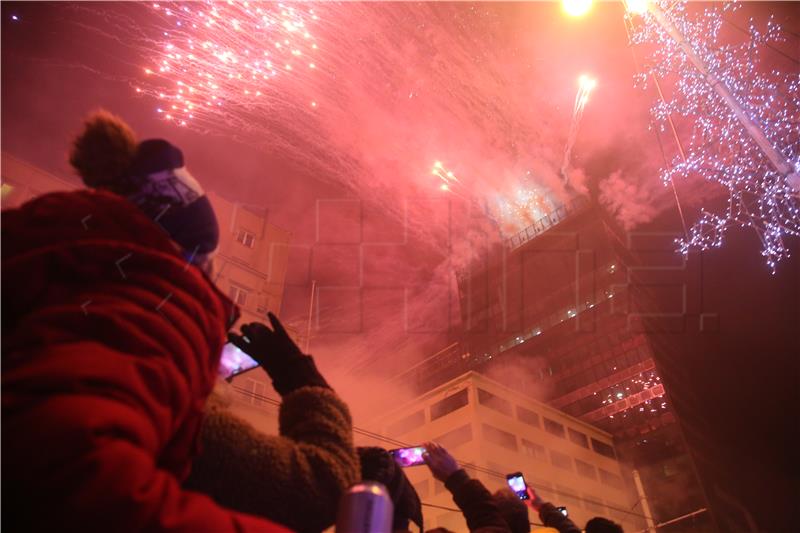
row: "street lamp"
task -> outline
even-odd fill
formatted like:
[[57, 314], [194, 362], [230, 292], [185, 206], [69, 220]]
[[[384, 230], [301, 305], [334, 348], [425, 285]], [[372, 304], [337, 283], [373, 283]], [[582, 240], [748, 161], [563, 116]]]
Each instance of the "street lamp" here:
[[585, 15], [591, 8], [593, 1], [591, 0], [562, 0], [562, 8], [569, 16], [577, 17]]

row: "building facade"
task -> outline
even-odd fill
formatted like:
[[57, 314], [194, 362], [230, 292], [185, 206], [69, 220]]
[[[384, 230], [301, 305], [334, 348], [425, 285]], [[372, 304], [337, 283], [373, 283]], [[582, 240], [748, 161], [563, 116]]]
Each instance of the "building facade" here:
[[268, 222], [268, 214], [265, 208], [231, 202], [212, 192], [207, 192], [208, 197], [217, 215], [220, 228], [220, 244], [214, 259], [214, 278], [216, 283], [241, 309], [240, 323], [264, 320], [268, 310], [279, 316], [283, 296], [288, 260], [290, 233]]
[[[610, 516], [630, 531], [641, 530], [644, 523], [637, 511], [637, 495], [625, 485], [623, 469], [617, 458], [611, 435], [576, 418], [512, 390], [475, 372], [468, 372], [424, 394], [417, 399], [381, 417], [380, 434], [407, 445], [417, 445], [429, 440], [441, 443], [473, 477], [480, 479], [491, 492], [506, 487], [506, 474], [521, 471], [528, 483], [547, 501], [567, 507], [570, 517], [581, 527], [593, 516]], [[468, 531], [462, 516], [455, 508], [452, 497], [441, 482], [434, 479], [426, 466], [406, 468], [406, 473], [414, 485], [422, 501], [426, 528], [442, 527], [458, 532]], [[531, 513], [530, 521], [537, 524], [540, 520]]]
[[[463, 331], [452, 345], [413, 368], [398, 379], [426, 390], [470, 370], [487, 373], [521, 394], [532, 394], [558, 410], [612, 434], [621, 460], [640, 471], [655, 523], [664, 522], [707, 507], [655, 362], [654, 346], [642, 325], [643, 310], [650, 310], [648, 296], [632, 281], [643, 265], [600, 208], [588, 202], [573, 203], [542, 226], [480, 252], [467, 271], [458, 273], [459, 298]], [[690, 520], [681, 520], [667, 527], [667, 531], [702, 531], [712, 528], [701, 511]], [[625, 475], [628, 486], [634, 481]]]

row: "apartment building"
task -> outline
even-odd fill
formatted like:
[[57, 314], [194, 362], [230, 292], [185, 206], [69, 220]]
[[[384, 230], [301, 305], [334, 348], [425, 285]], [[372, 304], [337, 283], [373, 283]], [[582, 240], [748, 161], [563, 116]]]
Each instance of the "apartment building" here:
[[[505, 474], [521, 470], [527, 480], [547, 501], [566, 506], [571, 517], [581, 527], [592, 516], [607, 516], [623, 524], [627, 532], [642, 529], [643, 523], [637, 504], [637, 497], [624, 482], [622, 467], [617, 459], [611, 435], [589, 424], [512, 390], [475, 372], [468, 372], [441, 385], [381, 418], [379, 434], [395, 440], [398, 444], [416, 445], [428, 440], [439, 442], [463, 465], [471, 476], [478, 478], [492, 491], [506, 486]], [[425, 466], [407, 468], [406, 472], [425, 505], [423, 509], [426, 528], [443, 527], [459, 532], [467, 531], [461, 512], [446, 509], [456, 509], [451, 496], [440, 482], [436, 481]], [[360, 440], [386, 447], [386, 442], [363, 436]], [[539, 520], [531, 514], [531, 521], [535, 523]]]

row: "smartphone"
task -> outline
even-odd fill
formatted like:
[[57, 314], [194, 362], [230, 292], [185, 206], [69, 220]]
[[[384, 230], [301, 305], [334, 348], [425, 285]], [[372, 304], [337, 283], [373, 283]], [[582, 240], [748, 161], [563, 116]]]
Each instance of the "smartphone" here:
[[506, 474], [507, 482], [512, 491], [514, 491], [521, 500], [528, 500], [529, 497], [527, 489], [527, 485], [521, 472], [514, 472], [516, 473]]
[[421, 465], [425, 463], [423, 456], [425, 448], [421, 446], [413, 447], [390, 450], [389, 452], [397, 463], [402, 467], [408, 467]]
[[558, 506], [560, 507], [556, 507], [556, 508], [562, 515], [566, 517], [568, 516], [568, 512], [566, 507], [562, 506]]
[[218, 371], [221, 377], [228, 380], [242, 373], [257, 367], [259, 364], [247, 354], [232, 343], [228, 342], [223, 346], [222, 355]]

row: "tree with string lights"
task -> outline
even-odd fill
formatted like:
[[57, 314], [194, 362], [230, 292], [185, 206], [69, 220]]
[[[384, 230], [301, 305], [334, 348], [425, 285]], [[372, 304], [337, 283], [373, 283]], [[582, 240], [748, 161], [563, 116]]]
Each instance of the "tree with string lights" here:
[[[626, 0], [627, 22], [631, 30], [631, 44], [648, 47], [649, 59], [643, 71], [637, 75], [637, 85], [656, 84], [660, 98], [651, 109], [656, 126], [663, 131], [669, 126], [676, 138], [679, 154], [661, 169], [661, 178], [668, 184], [678, 178], [697, 176], [724, 187], [728, 195], [727, 207], [721, 212], [702, 211], [700, 217], [677, 242], [681, 252], [685, 254], [692, 248], [704, 250], [722, 245], [727, 231], [734, 227], [753, 228], [762, 243], [761, 253], [774, 273], [777, 262], [790, 255], [785, 239], [800, 236], [800, 77], [796, 68], [790, 74], [766, 68], [762, 59], [765, 50], [783, 39], [781, 29], [771, 17], [762, 30], [751, 19], [746, 30], [748, 38], [736, 44], [722, 40], [721, 30], [726, 20], [740, 5], [730, 1], [698, 12], [689, 11], [686, 0]], [[672, 117], [680, 117], [693, 125], [688, 139], [679, 138]], [[666, 96], [659, 83], [665, 79], [673, 82], [671, 93]]]

